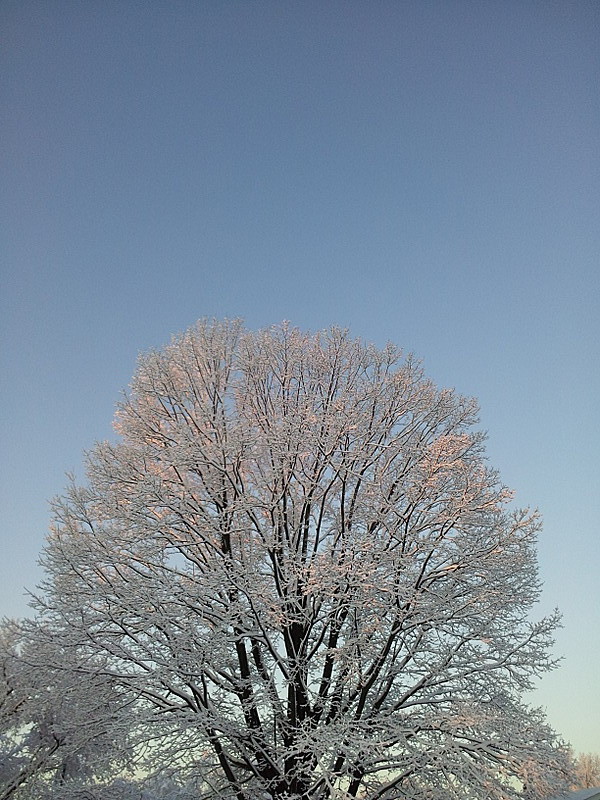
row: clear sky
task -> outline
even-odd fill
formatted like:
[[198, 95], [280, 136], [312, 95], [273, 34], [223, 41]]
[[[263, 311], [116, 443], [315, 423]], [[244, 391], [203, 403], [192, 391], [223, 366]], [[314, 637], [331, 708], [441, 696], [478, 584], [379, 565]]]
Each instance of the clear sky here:
[[162, 345], [201, 316], [243, 317], [251, 329], [287, 320], [306, 330], [339, 324], [380, 346], [390, 339], [420, 357], [430, 378], [480, 400], [490, 462], [516, 491], [519, 504], [540, 507], [546, 522], [538, 547], [544, 588], [540, 614], [559, 605], [565, 617], [555, 645], [563, 666], [544, 680], [533, 701], [547, 708], [550, 721], [580, 751], [600, 751], [599, 451], [600, 151], [600, 2], [584, 0], [311, 2], [103, 0], [99, 2], [4, 0], [0, 5], [1, 259], [1, 514], [0, 613], [16, 616], [27, 612], [22, 586], [34, 587], [40, 576], [36, 561], [49, 521], [47, 500], [64, 489], [66, 470], [81, 473], [81, 454], [96, 441], [112, 436], [113, 406], [132, 377], [138, 352]]

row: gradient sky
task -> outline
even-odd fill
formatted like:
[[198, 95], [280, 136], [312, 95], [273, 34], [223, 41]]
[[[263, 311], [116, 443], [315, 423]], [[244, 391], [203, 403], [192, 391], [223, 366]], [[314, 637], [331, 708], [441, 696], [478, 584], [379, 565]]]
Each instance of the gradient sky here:
[[36, 562], [49, 523], [48, 500], [63, 490], [67, 470], [81, 474], [82, 452], [110, 436], [114, 405], [132, 377], [138, 353], [164, 344], [200, 317], [243, 317], [251, 329], [287, 320], [306, 330], [339, 324], [380, 346], [390, 339], [422, 359], [426, 373], [438, 383], [479, 398], [490, 460], [522, 504], [540, 507], [546, 523], [539, 545], [541, 576], [545, 585], [539, 614], [559, 606], [565, 618], [555, 646], [563, 666], [543, 680], [532, 701], [547, 708], [549, 720], [579, 751], [600, 751], [599, 451], [600, 249], [600, 5], [597, 1], [399, 2], [119, 1], [85, 2], [5, 0], [0, 4], [2, 181], [1, 386], [0, 615], [27, 614], [23, 585], [33, 589], [41, 574]]

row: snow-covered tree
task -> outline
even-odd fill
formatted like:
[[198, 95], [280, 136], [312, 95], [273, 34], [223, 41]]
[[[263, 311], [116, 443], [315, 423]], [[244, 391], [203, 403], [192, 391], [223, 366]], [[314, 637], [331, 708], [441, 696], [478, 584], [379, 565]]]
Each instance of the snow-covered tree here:
[[572, 787], [576, 789], [583, 788], [590, 788], [600, 786], [600, 754], [589, 752], [579, 754], [576, 759], [576, 780]]
[[63, 647], [35, 623], [3, 620], [0, 626], [0, 800], [28, 798], [36, 800], [49, 796], [66, 800], [70, 785], [112, 773], [116, 767], [129, 761], [127, 749], [134, 720], [127, 710], [130, 700], [107, 675], [107, 671]]
[[55, 504], [55, 523], [45, 553], [44, 624], [69, 645], [103, 662], [105, 671], [147, 711], [154, 771], [197, 782], [196, 796], [222, 800], [293, 800], [424, 798], [541, 798], [569, 784], [569, 754], [538, 712], [519, 698], [552, 663], [548, 653], [557, 617], [530, 622], [530, 611], [540, 592], [535, 553], [538, 516], [511, 508], [509, 492], [485, 461], [475, 402], [426, 381], [419, 366], [390, 345], [380, 351], [336, 329], [310, 336], [284, 325], [252, 334], [236, 322], [201, 322], [160, 351], [144, 356], [115, 420], [120, 443], [100, 443], [88, 454], [88, 485], [71, 487]]

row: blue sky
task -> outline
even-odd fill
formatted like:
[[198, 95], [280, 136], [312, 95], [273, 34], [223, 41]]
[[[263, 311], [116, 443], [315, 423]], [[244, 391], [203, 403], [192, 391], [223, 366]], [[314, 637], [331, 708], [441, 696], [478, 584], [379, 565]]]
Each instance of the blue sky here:
[[287, 319], [305, 330], [339, 324], [380, 345], [391, 340], [417, 355], [435, 382], [479, 398], [490, 462], [516, 492], [518, 504], [540, 507], [546, 523], [538, 549], [545, 588], [540, 613], [559, 605], [565, 617], [555, 650], [565, 657], [561, 668], [544, 679], [533, 701], [547, 708], [550, 721], [579, 751], [600, 751], [600, 691], [596, 677], [600, 654], [599, 435], [600, 167], [600, 6], [596, 1], [410, 2], [181, 2], [39, 2], [4, 0], [0, 8], [2, 169], [1, 416], [1, 513], [0, 614], [25, 614], [24, 584], [32, 589], [41, 575], [35, 562], [49, 523], [47, 500], [62, 490], [69, 469], [81, 473], [81, 452], [112, 434], [113, 407], [132, 376], [138, 353], [163, 344], [200, 317], [243, 317], [252, 329]]

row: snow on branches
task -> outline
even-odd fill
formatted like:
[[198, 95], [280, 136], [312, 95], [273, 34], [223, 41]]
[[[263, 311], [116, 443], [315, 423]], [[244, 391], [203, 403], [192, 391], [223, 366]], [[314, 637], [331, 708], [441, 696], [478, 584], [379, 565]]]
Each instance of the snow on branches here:
[[175, 764], [180, 775], [197, 782], [196, 796], [224, 800], [328, 800], [412, 798], [540, 798], [568, 782], [568, 754], [540, 714], [521, 703], [520, 696], [551, 663], [548, 653], [556, 617], [532, 623], [528, 614], [539, 593], [535, 554], [538, 517], [509, 507], [510, 494], [486, 463], [475, 402], [434, 386], [415, 362], [390, 345], [380, 351], [335, 328], [312, 336], [285, 325], [252, 334], [238, 322], [203, 322], [141, 359], [129, 393], [117, 412], [118, 444], [100, 443], [88, 454], [88, 486], [71, 488], [54, 504], [55, 522], [45, 555], [47, 575], [42, 615], [58, 637], [103, 662], [106, 673], [128, 693], [152, 734], [152, 760], [156, 773]]

